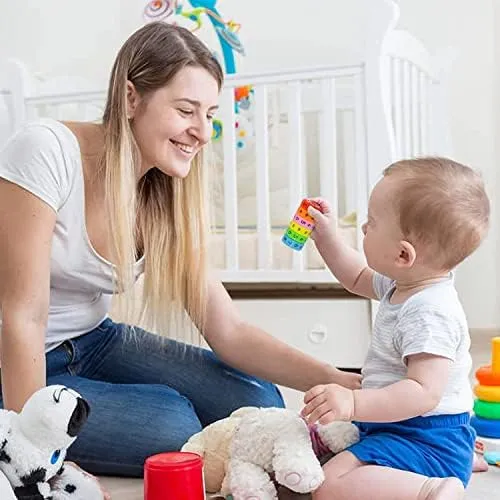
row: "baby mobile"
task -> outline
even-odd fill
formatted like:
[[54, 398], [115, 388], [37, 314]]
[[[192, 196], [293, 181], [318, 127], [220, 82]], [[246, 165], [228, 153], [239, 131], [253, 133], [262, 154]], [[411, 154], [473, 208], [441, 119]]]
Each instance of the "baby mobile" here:
[[[234, 53], [236, 52], [244, 56], [245, 51], [238, 35], [241, 25], [232, 20], [225, 20], [218, 11], [216, 5], [218, 0], [190, 0], [186, 2], [188, 7], [180, 0], [150, 0], [144, 8], [144, 17], [147, 22], [158, 21], [165, 21], [174, 24], [187, 20], [191, 24], [190, 31], [195, 32], [201, 29], [205, 18], [209, 20], [214, 30], [221, 48], [224, 68], [226, 74], [236, 74], [236, 65]], [[237, 148], [241, 149], [245, 147], [247, 139], [253, 135], [250, 120], [241, 112], [250, 109], [253, 93], [252, 86], [248, 85], [235, 88], [235, 112], [237, 116], [235, 124]], [[214, 119], [212, 140], [217, 141], [222, 137], [223, 125], [220, 120]]]

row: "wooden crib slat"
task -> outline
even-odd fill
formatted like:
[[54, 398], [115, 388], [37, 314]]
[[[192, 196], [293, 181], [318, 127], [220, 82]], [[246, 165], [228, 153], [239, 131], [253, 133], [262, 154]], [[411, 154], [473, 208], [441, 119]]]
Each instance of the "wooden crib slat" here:
[[[289, 107], [288, 111], [289, 133], [289, 200], [290, 218], [294, 214], [305, 192], [304, 187], [304, 176], [303, 135], [301, 87], [301, 82], [298, 81], [288, 84], [288, 101]], [[294, 271], [299, 273], [304, 270], [304, 251], [295, 252], [294, 250], [292, 260], [292, 267]]]
[[425, 72], [422, 71], [419, 76], [419, 87], [420, 99], [419, 108], [420, 120], [419, 122], [420, 128], [421, 146], [422, 152], [428, 152], [428, 130], [429, 126], [428, 119], [428, 106], [429, 101], [428, 84], [429, 80]]
[[226, 270], [235, 270], [239, 269], [238, 238], [237, 174], [236, 139], [235, 125], [234, 96], [233, 89], [224, 89], [220, 98], [221, 114], [224, 118], [224, 126], [222, 139], [223, 143], [224, 171], [224, 208], [225, 230]]
[[354, 77], [354, 82], [355, 100], [354, 105], [355, 145], [356, 143], [355, 156], [356, 186], [356, 195], [357, 205], [356, 209], [357, 217], [357, 245], [358, 249], [362, 248], [363, 235], [361, 229], [362, 223], [366, 220], [368, 209], [368, 199], [369, 193], [367, 161], [366, 136], [367, 131], [364, 98], [365, 94], [364, 89], [364, 78], [360, 75]]
[[256, 191], [257, 213], [257, 265], [258, 269], [268, 269], [272, 267], [272, 248], [271, 229], [270, 206], [269, 171], [269, 131], [268, 122], [268, 93], [266, 85], [254, 87], [255, 111], [255, 134], [256, 156]]
[[336, 213], [338, 209], [337, 151], [337, 135], [336, 96], [335, 79], [328, 78], [321, 81], [321, 100], [323, 105], [320, 116], [320, 127], [319, 134], [320, 142], [319, 146], [320, 150], [320, 194], [331, 203]]
[[416, 65], [412, 64], [411, 67], [410, 81], [411, 91], [411, 109], [410, 113], [411, 119], [411, 146], [412, 144], [411, 155], [414, 157], [422, 155], [420, 132], [419, 122], [420, 122], [419, 104], [420, 100], [419, 83], [419, 70]]
[[52, 118], [56, 120], [62, 120], [64, 119], [62, 105], [52, 105], [54, 106], [50, 106], [50, 111], [49, 113]]
[[402, 82], [401, 75], [401, 61], [396, 58], [391, 58], [392, 91], [392, 99], [393, 117], [396, 142], [396, 150], [398, 157], [402, 157], [404, 154], [403, 143], [403, 100], [401, 86]]
[[411, 69], [408, 61], [404, 60], [402, 62], [402, 76], [403, 112], [403, 131], [402, 150], [404, 158], [410, 157], [412, 153], [411, 142], [411, 103], [410, 80], [410, 75]]

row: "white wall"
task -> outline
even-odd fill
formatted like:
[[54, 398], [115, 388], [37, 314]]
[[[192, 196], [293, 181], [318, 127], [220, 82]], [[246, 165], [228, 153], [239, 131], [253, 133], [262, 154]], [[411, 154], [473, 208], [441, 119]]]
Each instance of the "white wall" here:
[[[400, 25], [415, 34], [434, 52], [450, 46], [456, 49], [456, 59], [453, 66], [452, 79], [449, 86], [452, 135], [455, 159], [481, 170], [493, 202], [498, 192], [496, 169], [495, 145], [499, 123], [494, 122], [498, 114], [493, 106], [496, 88], [495, 81], [496, 74], [494, 62], [494, 7], [499, 10], [496, 0], [400, 0], [402, 15]], [[491, 233], [482, 248], [460, 267], [457, 274], [457, 283], [471, 326], [477, 328], [499, 327], [500, 323], [498, 276], [500, 272], [498, 261], [498, 220], [494, 209]], [[496, 27], [500, 31], [500, 21]], [[497, 64], [500, 59], [497, 52]]]
[[83, 2], [59, 0], [26, 0], [22, 2], [14, 2], [4, 0], [0, 1], [0, 59], [7, 57], [15, 57], [25, 62], [32, 71], [50, 75], [70, 74], [87, 77], [90, 81], [105, 82], [115, 53], [121, 42], [120, 6], [124, 3], [119, 0], [87, 0]]
[[[493, 169], [497, 171], [500, 154], [500, 113], [496, 110], [500, 110], [500, 3], [494, 0], [494, 67], [495, 75], [494, 73], [493, 83], [495, 90], [493, 105], [495, 112], [495, 121], [494, 125], [495, 135], [494, 164]], [[497, 265], [496, 269], [494, 269], [495, 273], [494, 279], [498, 286], [500, 286], [500, 265]], [[496, 246], [496, 255], [499, 256], [500, 244], [500, 229], [497, 229]], [[500, 203], [496, 202], [496, 224], [499, 225], [500, 217]], [[496, 197], [500, 192], [500, 176], [497, 175], [497, 182]], [[500, 293], [498, 292], [496, 308], [500, 312]]]
[[[451, 45], [457, 52], [450, 84], [450, 108], [455, 157], [482, 170], [490, 193], [494, 197], [497, 191], [495, 145], [500, 139], [500, 121], [493, 105], [496, 82], [500, 81], [500, 49], [495, 52], [494, 27], [500, 33], [500, 7], [496, 0], [400, 0], [402, 14], [400, 26], [413, 32], [434, 52]], [[81, 2], [62, 0], [26, 0], [17, 3], [1, 0], [0, 5], [0, 58], [17, 56], [36, 71], [51, 75], [66, 73], [87, 77], [101, 87], [105, 85], [115, 52], [123, 40], [142, 23], [143, 0], [88, 0]], [[353, 15], [362, 0], [315, 0], [313, 8], [301, 8], [302, 0], [256, 0], [249, 10], [243, 1], [219, 0], [220, 11], [243, 24], [241, 35], [249, 55], [240, 62], [242, 69], [268, 68], [280, 64], [286, 66], [334, 61], [336, 48], [359, 41], [363, 33], [362, 23], [356, 24], [356, 31], [346, 30], [347, 23], [341, 21]], [[500, 301], [497, 282], [499, 278], [497, 217], [495, 217], [490, 235], [483, 247], [459, 269], [457, 283], [472, 327], [500, 327]], [[285, 13], [289, 16], [286, 23], [283, 18]]]

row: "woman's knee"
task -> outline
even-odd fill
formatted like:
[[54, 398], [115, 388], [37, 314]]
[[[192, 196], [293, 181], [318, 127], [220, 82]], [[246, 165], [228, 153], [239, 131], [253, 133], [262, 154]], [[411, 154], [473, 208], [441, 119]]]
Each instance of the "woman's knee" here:
[[78, 438], [69, 450], [68, 457], [85, 467], [95, 474], [122, 474], [134, 476], [140, 475], [145, 461], [149, 456], [164, 452], [180, 450], [190, 437], [201, 430], [202, 426], [190, 401], [169, 387], [160, 385], [117, 385], [107, 384], [106, 389], [101, 397], [94, 395], [94, 404], [87, 422]]
[[260, 396], [261, 402], [256, 406], [265, 407], [280, 407], [280, 408], [285, 406], [284, 400], [281, 392], [276, 385], [268, 382], [259, 381], [262, 385], [262, 390]]
[[158, 400], [154, 403], [154, 412], [151, 416], [150, 422], [145, 426], [152, 442], [156, 443], [159, 450], [164, 451], [179, 451], [182, 447], [192, 435], [202, 430], [202, 425], [191, 402], [185, 397], [179, 394], [172, 398], [172, 390], [167, 387], [161, 386], [157, 386], [157, 396]]
[[226, 370], [226, 375], [239, 380], [240, 382], [234, 390], [234, 396], [238, 401], [238, 406], [276, 407], [284, 407], [284, 401], [281, 393], [276, 385], [264, 380], [251, 376], [245, 374], [236, 370]]

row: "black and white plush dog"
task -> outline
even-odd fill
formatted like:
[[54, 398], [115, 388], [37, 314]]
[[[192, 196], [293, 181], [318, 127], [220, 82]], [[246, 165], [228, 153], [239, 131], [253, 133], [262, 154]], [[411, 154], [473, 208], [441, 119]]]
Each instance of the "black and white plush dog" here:
[[5, 500], [12, 498], [27, 500], [103, 500], [103, 495], [97, 482], [76, 468], [69, 465], [63, 465], [67, 450], [74, 441], [87, 420], [90, 409], [88, 404], [77, 392], [60, 385], [52, 385], [37, 391], [27, 402], [19, 414], [12, 411], [0, 410], [0, 471], [10, 483], [11, 492], [3, 491], [2, 487], [6, 488], [6, 481], [0, 480], [0, 499]]

